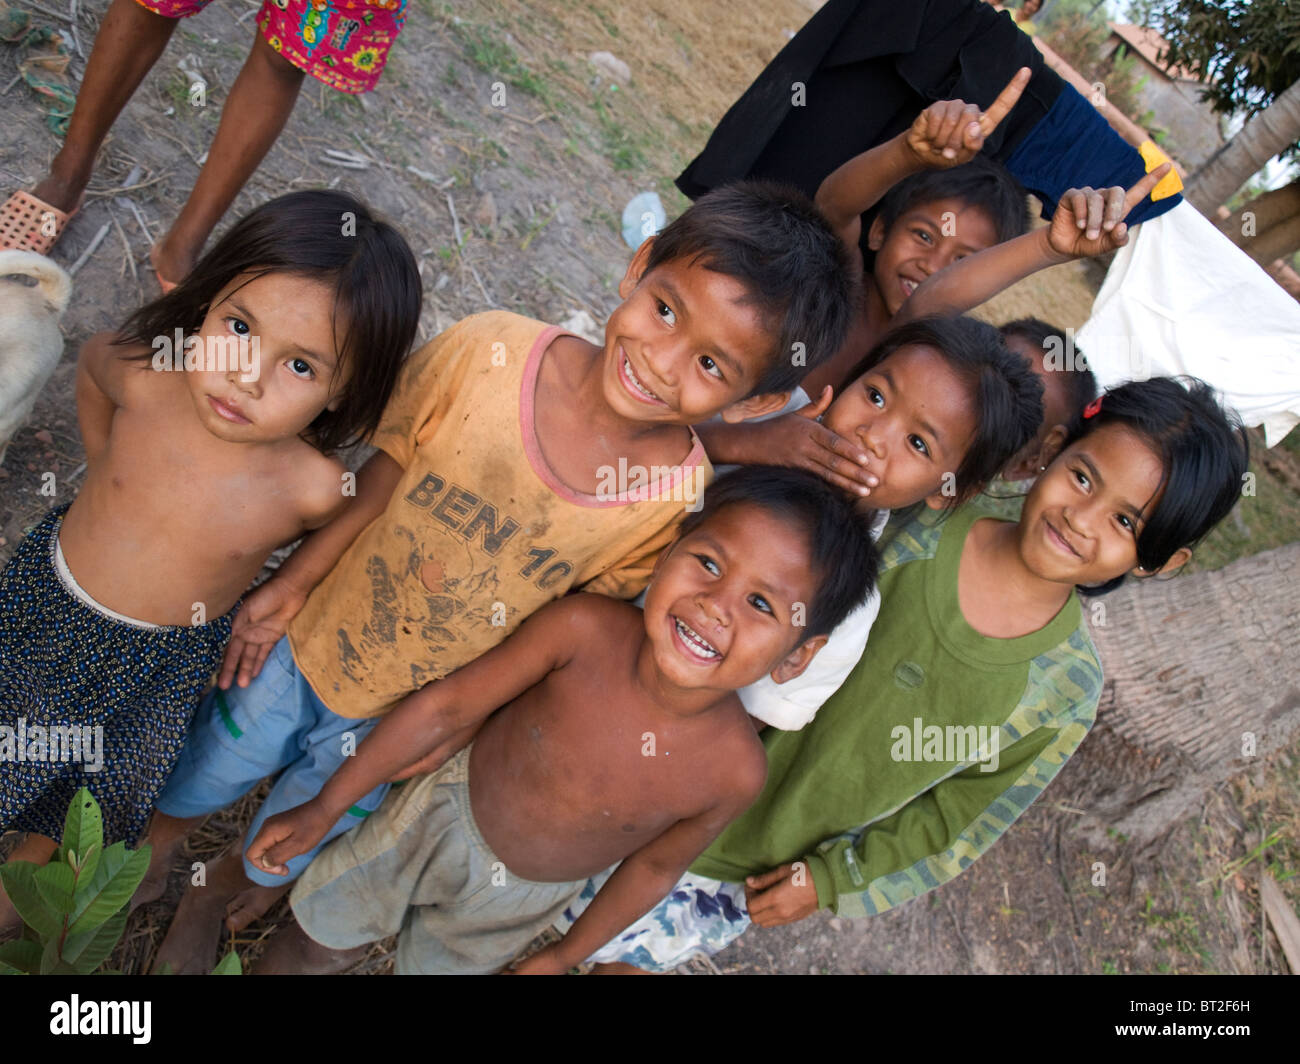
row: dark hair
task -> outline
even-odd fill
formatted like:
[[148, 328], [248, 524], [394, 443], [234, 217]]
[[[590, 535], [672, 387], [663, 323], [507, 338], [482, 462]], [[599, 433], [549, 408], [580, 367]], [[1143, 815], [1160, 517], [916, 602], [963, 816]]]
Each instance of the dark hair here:
[[181, 329], [188, 333], [198, 330], [214, 298], [239, 275], [284, 272], [333, 283], [337, 309], [347, 317], [347, 331], [340, 345], [339, 371], [347, 374], [339, 408], [321, 412], [307, 432], [315, 446], [329, 453], [373, 433], [389, 399], [403, 361], [415, 337], [422, 304], [421, 282], [412, 251], [396, 229], [379, 219], [359, 200], [344, 191], [317, 189], [289, 193], [261, 205], [235, 223], [200, 260], [176, 289], [135, 311], [123, 324], [114, 342], [151, 344], [154, 338]]
[[[1096, 398], [1099, 390], [1095, 376], [1088, 367], [1082, 351], [1076, 344], [1073, 348], [1074, 360], [1061, 368], [1067, 390], [1070, 418], [1066, 425], [1067, 431], [1071, 434], [1077, 431], [1080, 425], [1084, 408]], [[1049, 353], [1049, 343], [1055, 339], [1064, 354], [1067, 342], [1067, 331], [1033, 317], [1019, 319], [1002, 325], [999, 330], [1005, 339], [1015, 335], [1043, 351], [1045, 356]]]
[[997, 328], [967, 316], [930, 316], [908, 322], [889, 331], [850, 373], [848, 380], [855, 381], [905, 345], [923, 345], [936, 351], [968, 388], [976, 418], [975, 434], [955, 474], [956, 492], [949, 505], [955, 505], [977, 494], [1036, 434], [1043, 420], [1043, 384], [1026, 360], [1008, 350]]
[[807, 638], [828, 633], [867, 599], [875, 585], [879, 561], [867, 520], [856, 511], [853, 500], [814, 474], [792, 468], [768, 466], [744, 466], [718, 478], [705, 489], [701, 510], [687, 514], [679, 533], [686, 536], [728, 507], [748, 503], [762, 508], [807, 533], [812, 564], [817, 576], [818, 590], [807, 614]]
[[[767, 364], [751, 395], [787, 392], [838, 350], [847, 335], [853, 313], [853, 285], [847, 251], [813, 202], [795, 187], [760, 181], [742, 181], [720, 187], [703, 196], [655, 237], [645, 272], [676, 259], [698, 260], [705, 268], [736, 279], [749, 290], [750, 298], [775, 334]], [[797, 364], [790, 354], [802, 343], [805, 364]]]
[[[1193, 547], [1218, 523], [1226, 517], [1239, 497], [1250, 460], [1248, 439], [1237, 414], [1224, 409], [1212, 387], [1193, 377], [1157, 377], [1144, 381], [1126, 383], [1103, 394], [1099, 407], [1065, 442], [1063, 450], [1106, 425], [1120, 424], [1145, 440], [1162, 460], [1161, 502], [1147, 516], [1137, 542], [1138, 565], [1151, 573], [1162, 568], [1181, 547]], [[1099, 587], [1082, 589], [1101, 594], [1122, 584], [1123, 575]]]
[[912, 175], [893, 186], [881, 200], [878, 212], [887, 233], [897, 219], [914, 207], [939, 200], [953, 198], [984, 211], [995, 226], [999, 244], [1028, 232], [1029, 215], [1025, 189], [1004, 167], [982, 155], [978, 155], [968, 163], [949, 169], [929, 169]]

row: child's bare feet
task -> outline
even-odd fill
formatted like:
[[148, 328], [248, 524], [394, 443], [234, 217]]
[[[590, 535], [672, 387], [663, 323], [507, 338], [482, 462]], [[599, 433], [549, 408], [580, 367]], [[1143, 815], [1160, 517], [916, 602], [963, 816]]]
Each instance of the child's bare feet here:
[[261, 957], [250, 972], [255, 975], [307, 974], [314, 975], [341, 974], [364, 957], [369, 947], [363, 946], [349, 950], [334, 950], [315, 942], [301, 928], [295, 919], [282, 927], [270, 939]]
[[155, 811], [145, 841], [151, 848], [150, 865], [145, 877], [130, 901], [130, 912], [161, 897], [165, 890], [171, 869], [186, 837], [191, 830], [202, 822], [202, 817], [180, 819]]
[[173, 974], [207, 974], [214, 966], [228, 904], [235, 895], [250, 885], [243, 871], [241, 842], [238, 846], [224, 854], [208, 866], [205, 886], [187, 886], [167, 933], [154, 958], [152, 971], [156, 973], [166, 964]]
[[275, 887], [269, 887], [253, 884], [237, 892], [227, 903], [225, 926], [232, 932], [240, 932], [264, 915], [292, 886], [292, 881]]

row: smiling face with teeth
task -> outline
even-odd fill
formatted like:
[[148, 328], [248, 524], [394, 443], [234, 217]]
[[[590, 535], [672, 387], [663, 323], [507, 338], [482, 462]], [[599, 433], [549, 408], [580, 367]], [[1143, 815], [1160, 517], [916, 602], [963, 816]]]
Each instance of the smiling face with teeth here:
[[961, 258], [992, 246], [999, 241], [995, 222], [983, 208], [970, 205], [960, 198], [948, 198], [914, 205], [901, 214], [886, 231], [884, 219], [877, 215], [868, 233], [868, 245], [875, 254], [872, 272], [874, 295], [883, 305], [889, 317], [896, 314], [913, 291], [928, 277]]
[[624, 302], [610, 315], [606, 328], [603, 394], [609, 407], [631, 421], [694, 425], [733, 407], [741, 417], [752, 417], [781, 407], [784, 396], [749, 396], [774, 356], [775, 329], [752, 304], [746, 287], [732, 277], [710, 270], [696, 261], [672, 259], [646, 273], [646, 267], [654, 239], [639, 247], [618, 290]]
[[661, 557], [646, 596], [644, 618], [653, 666], [663, 680], [676, 687], [736, 691], [771, 673], [778, 683], [798, 676], [827, 637], [806, 638], [808, 630], [799, 623], [808, 615], [819, 587], [812, 569], [806, 533], [758, 505], [738, 502], [717, 512], [671, 546]]

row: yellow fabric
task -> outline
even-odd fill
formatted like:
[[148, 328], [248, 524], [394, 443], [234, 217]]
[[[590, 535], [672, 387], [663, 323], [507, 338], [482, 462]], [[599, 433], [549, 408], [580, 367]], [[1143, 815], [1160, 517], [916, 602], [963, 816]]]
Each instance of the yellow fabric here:
[[665, 476], [635, 495], [600, 499], [565, 488], [545, 462], [532, 434], [530, 391], [542, 354], [561, 330], [517, 315], [494, 311], [464, 319], [410, 357], [374, 441], [406, 470], [384, 512], [366, 528], [314, 592], [288, 632], [297, 666], [327, 707], [342, 717], [380, 716], [405, 695], [473, 660], [498, 643], [539, 607], [576, 587], [630, 599], [645, 587], [658, 554], [671, 541], [688, 503], [713, 472], [696, 437], [678, 472], [696, 478], [689, 486]]
[[[1176, 168], [1172, 166], [1170, 170], [1157, 184], [1150, 194], [1153, 202], [1181, 192], [1184, 187]], [[1150, 173], [1165, 162], [1173, 162], [1153, 140], [1146, 140], [1139, 146], [1138, 150], [1144, 161], [1146, 173]]]

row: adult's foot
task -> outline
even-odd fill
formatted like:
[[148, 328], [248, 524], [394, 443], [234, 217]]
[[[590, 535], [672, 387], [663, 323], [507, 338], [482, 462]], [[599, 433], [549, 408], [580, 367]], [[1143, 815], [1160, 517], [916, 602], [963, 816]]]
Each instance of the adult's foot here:
[[320, 944], [306, 935], [296, 921], [292, 920], [273, 934], [258, 961], [251, 970], [252, 975], [310, 974], [315, 975], [341, 974], [361, 960], [368, 953], [369, 945], [347, 950], [335, 950]]
[[193, 268], [198, 256], [198, 248], [187, 248], [180, 244], [169, 233], [150, 248], [149, 256], [151, 264], [165, 294], [185, 279]]
[[79, 205], [89, 179], [88, 174], [83, 177], [69, 177], [52, 173], [33, 187], [31, 194], [49, 205], [69, 214]]

